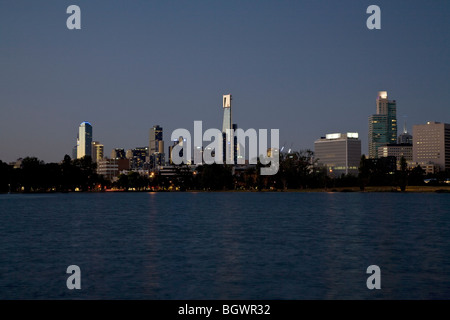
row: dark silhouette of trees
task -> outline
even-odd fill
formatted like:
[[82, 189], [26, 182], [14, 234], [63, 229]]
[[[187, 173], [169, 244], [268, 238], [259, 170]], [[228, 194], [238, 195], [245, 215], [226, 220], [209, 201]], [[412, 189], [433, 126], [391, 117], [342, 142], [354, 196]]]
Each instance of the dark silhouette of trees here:
[[200, 166], [196, 169], [197, 173], [198, 185], [201, 189], [208, 190], [216, 190], [233, 189], [233, 178], [230, 166], [218, 164], [213, 163], [209, 165], [205, 164]]
[[397, 185], [399, 185], [402, 192], [404, 192], [408, 183], [408, 179], [407, 164], [406, 159], [402, 156], [400, 160], [400, 170], [396, 172], [396, 177]]
[[359, 171], [359, 177], [358, 175], [359, 182], [359, 186], [361, 191], [365, 191], [365, 187], [368, 185], [369, 181], [370, 172], [369, 169], [365, 155], [362, 155], [360, 162]]
[[279, 158], [280, 165], [278, 173], [275, 175], [276, 185], [280, 188], [285, 190], [290, 189], [302, 189], [314, 186], [318, 184], [316, 180], [318, 171], [317, 172], [315, 163], [313, 159], [314, 153], [310, 150], [305, 150], [291, 153], [280, 153], [280, 160]]
[[424, 185], [424, 181], [425, 171], [419, 164], [418, 166], [410, 170], [408, 176], [408, 184], [410, 185], [419, 186]]
[[11, 188], [12, 189], [15, 189], [16, 186], [14, 184], [17, 180], [13, 167], [5, 163], [0, 160], [0, 192], [2, 193], [9, 192]]
[[118, 180], [115, 185], [127, 191], [130, 189], [134, 189], [135, 190], [140, 191], [144, 190], [149, 187], [150, 183], [150, 181], [148, 177], [141, 175], [137, 172], [130, 172], [127, 174], [121, 174], [118, 178]]
[[[408, 170], [406, 159], [400, 159], [400, 167], [397, 171], [395, 158], [366, 159], [364, 154], [361, 158], [358, 177], [350, 175], [345, 175], [335, 178], [330, 177], [325, 167], [318, 166], [313, 152], [309, 150], [287, 153], [280, 153], [278, 172], [274, 175], [261, 175], [261, 168], [268, 166], [263, 164], [258, 160], [256, 165], [244, 167], [236, 167], [221, 164], [201, 165], [193, 169], [188, 165], [171, 166], [168, 171], [152, 173], [148, 176], [133, 172], [122, 174], [114, 184], [96, 173], [96, 165], [89, 156], [79, 159], [72, 160], [67, 154], [60, 163], [45, 163], [35, 157], [27, 157], [15, 166], [0, 161], [0, 192], [53, 192], [92, 191], [103, 190], [108, 187], [114, 186], [120, 189], [141, 191], [146, 190], [159, 190], [163, 191], [178, 190], [206, 190], [210, 191], [231, 190], [282, 190], [324, 188], [336, 188], [359, 187], [362, 192], [369, 186], [385, 186], [400, 187], [400, 191], [405, 191], [407, 186], [424, 185], [425, 171], [419, 166]], [[442, 185], [450, 175], [450, 171], [442, 171], [434, 174], [428, 174], [427, 177], [434, 180], [426, 185]]]
[[89, 156], [80, 159], [72, 160], [67, 154], [61, 163], [47, 163], [47, 164], [35, 157], [27, 157], [22, 160], [19, 168], [13, 168], [13, 166], [0, 162], [0, 192], [50, 192], [55, 191], [60, 192], [75, 191], [75, 190], [86, 191], [100, 189], [110, 183], [96, 173], [96, 165]]

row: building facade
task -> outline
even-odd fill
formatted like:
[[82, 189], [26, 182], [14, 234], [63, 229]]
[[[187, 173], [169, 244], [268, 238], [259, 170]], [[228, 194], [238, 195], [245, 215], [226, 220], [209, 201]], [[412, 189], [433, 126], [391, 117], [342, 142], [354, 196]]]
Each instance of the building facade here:
[[404, 143], [406, 144], [387, 144], [386, 146], [382, 146], [378, 148], [378, 158], [391, 157], [396, 157], [397, 169], [400, 170], [400, 163], [402, 156], [408, 162], [414, 161], [413, 160], [413, 148], [412, 144]]
[[150, 161], [150, 167], [160, 166], [165, 164], [164, 146], [163, 135], [163, 128], [158, 125], [154, 125], [150, 130], [149, 137], [149, 145], [148, 150]]
[[110, 158], [113, 159], [126, 159], [126, 154], [124, 149], [122, 148], [114, 148], [111, 152]]
[[314, 146], [315, 157], [319, 166], [325, 167], [329, 176], [334, 177], [339, 177], [343, 174], [351, 174], [357, 176], [361, 157], [361, 142], [358, 133], [336, 133], [332, 134], [328, 134], [315, 141]]
[[92, 144], [92, 161], [94, 162], [98, 162], [98, 161], [103, 159], [104, 157], [104, 145], [100, 143], [97, 141], [93, 141]]
[[376, 100], [376, 114], [369, 116], [369, 135], [368, 139], [369, 143], [369, 158], [378, 158], [378, 148], [385, 145], [397, 143], [397, 133], [396, 100], [388, 100], [388, 96], [386, 91], [380, 91]]
[[102, 159], [97, 162], [97, 174], [104, 176], [107, 180], [108, 179], [112, 181], [115, 181], [119, 175], [121, 171], [128, 170], [129, 170], [130, 166], [130, 163], [128, 159]]
[[79, 129], [77, 141], [77, 158], [81, 158], [85, 156], [92, 156], [92, 138], [93, 132], [92, 125], [88, 122], [82, 122], [79, 127]]
[[148, 147], [136, 147], [138, 148], [131, 149], [126, 151], [126, 158], [130, 160], [130, 169], [132, 170], [136, 170], [145, 169], [146, 167], [148, 156]]
[[72, 148], [71, 159], [77, 159], [78, 146], [76, 145]]
[[428, 122], [425, 124], [413, 126], [413, 135], [414, 139], [413, 146], [413, 161], [419, 164], [433, 164], [439, 166], [440, 170], [450, 170], [450, 124], [435, 122]]
[[413, 142], [413, 138], [412, 135], [408, 133], [406, 125], [406, 122], [405, 122], [402, 134], [399, 135], [397, 141], [398, 144], [411, 144], [411, 146]]
[[[235, 163], [234, 160], [234, 134], [232, 122], [232, 112], [231, 108], [232, 94], [223, 95], [223, 124], [222, 128], [223, 146], [223, 159], [224, 163]], [[231, 133], [227, 135], [227, 130]]]

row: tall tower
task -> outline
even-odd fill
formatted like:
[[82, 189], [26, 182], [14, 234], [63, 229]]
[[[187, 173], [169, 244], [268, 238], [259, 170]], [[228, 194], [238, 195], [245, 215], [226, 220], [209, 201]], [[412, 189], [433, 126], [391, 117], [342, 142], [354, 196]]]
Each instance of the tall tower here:
[[77, 158], [81, 158], [85, 156], [92, 156], [92, 125], [88, 122], [82, 122], [79, 127], [78, 137], [77, 142]]
[[395, 144], [397, 141], [397, 129], [396, 106], [396, 100], [388, 100], [388, 96], [387, 91], [380, 91], [376, 100], [376, 114], [369, 116], [369, 158], [378, 158], [378, 147], [390, 144]]
[[160, 165], [164, 165], [164, 149], [163, 132], [163, 128], [158, 125], [154, 125], [150, 130], [149, 139], [149, 149], [148, 147], [149, 156], [151, 160], [152, 166]]
[[[234, 129], [232, 125], [231, 105], [232, 95], [228, 94], [229, 95], [223, 95], [223, 112], [224, 110], [223, 119], [222, 135], [223, 137], [223, 157], [224, 163], [232, 163], [234, 159], [234, 147], [232, 147], [234, 144], [234, 136], [232, 130]], [[227, 136], [227, 130], [230, 130], [231, 135]], [[228, 158], [227, 156], [228, 153]]]
[[406, 122], [405, 120], [403, 131], [403, 133], [398, 136], [397, 144], [412, 144], [412, 135], [409, 134], [407, 130]]

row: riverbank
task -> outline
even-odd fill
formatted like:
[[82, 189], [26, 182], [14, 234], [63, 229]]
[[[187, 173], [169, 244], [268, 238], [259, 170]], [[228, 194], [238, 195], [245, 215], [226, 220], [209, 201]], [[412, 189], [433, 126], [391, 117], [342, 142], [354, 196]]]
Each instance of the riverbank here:
[[[297, 192], [367, 192], [365, 193], [374, 192], [401, 192], [400, 187], [384, 186], [367, 186], [364, 191], [361, 191], [359, 187], [350, 187], [330, 188], [310, 189], [288, 190], [286, 191]], [[450, 186], [407, 186], [404, 192], [407, 193], [450, 193]]]
[[[300, 189], [291, 189], [283, 190], [279, 189], [275, 190], [223, 190], [182, 190], [184, 191], [176, 190], [134, 190], [112, 189], [97, 191], [75, 191], [63, 192], [66, 193], [70, 193], [74, 192], [79, 193], [98, 193], [109, 192], [120, 193], [127, 192], [131, 193], [138, 192], [211, 192], [268, 192], [274, 193], [279, 192], [301, 192], [306, 193], [329, 192], [354, 192], [371, 193], [382, 192], [401, 193], [400, 187], [384, 186], [367, 186], [364, 191], [361, 191], [359, 187], [350, 187], [328, 188]], [[450, 186], [408, 186], [404, 192], [405, 193], [450, 193]], [[46, 193], [61, 193], [57, 191], [51, 191], [45, 192], [39, 191], [41, 192], [28, 192], [28, 194]], [[26, 192], [20, 192], [18, 193], [11, 193], [14, 194], [27, 194]]]

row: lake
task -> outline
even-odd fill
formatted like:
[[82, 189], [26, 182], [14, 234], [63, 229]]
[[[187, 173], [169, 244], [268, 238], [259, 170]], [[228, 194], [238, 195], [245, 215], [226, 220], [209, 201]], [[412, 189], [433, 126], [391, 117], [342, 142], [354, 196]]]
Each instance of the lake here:
[[[297, 192], [259, 193], [232, 192], [196, 193], [117, 193], [0, 194], [0, 299], [290, 299], [450, 299], [450, 195], [427, 193], [301, 193]], [[69, 290], [66, 285], [68, 265], [78, 265], [81, 271], [81, 290]], [[381, 290], [368, 290], [366, 268], [375, 264], [381, 269]]]

